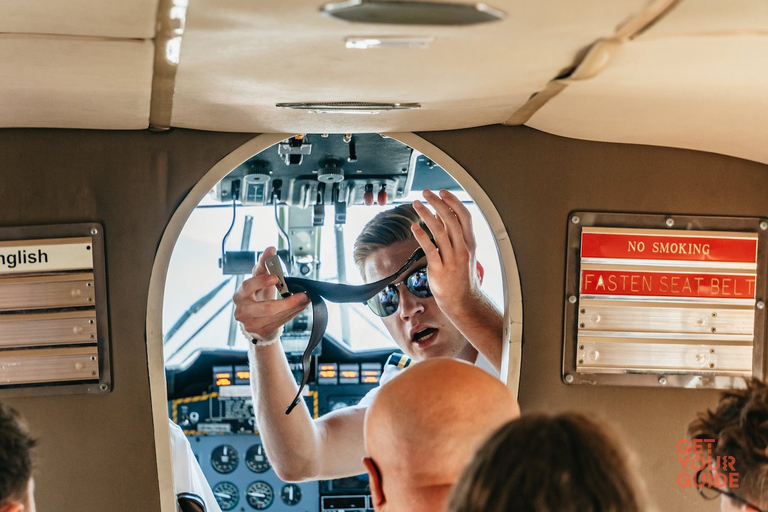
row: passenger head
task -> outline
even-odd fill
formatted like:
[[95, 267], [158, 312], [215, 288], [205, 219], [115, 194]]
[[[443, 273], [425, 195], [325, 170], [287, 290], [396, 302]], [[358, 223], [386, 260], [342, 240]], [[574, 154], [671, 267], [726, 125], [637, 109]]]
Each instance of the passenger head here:
[[35, 512], [35, 506], [33, 493], [34, 487], [32, 476], [32, 449], [35, 444], [15, 411], [4, 404], [0, 403], [0, 512]]
[[[753, 511], [755, 507], [768, 512], [768, 385], [756, 379], [752, 379], [746, 389], [726, 391], [722, 395], [715, 409], [700, 414], [688, 427], [689, 436], [693, 439], [703, 439], [714, 440], [712, 447], [712, 456], [730, 456], [734, 458], [733, 471], [729, 468], [724, 473], [728, 475], [736, 473], [727, 479], [739, 483], [737, 488], [715, 487], [731, 495], [722, 494], [721, 510], [726, 511]], [[723, 472], [723, 465], [716, 470]]]
[[541, 415], [524, 416], [503, 426], [481, 447], [454, 489], [447, 510], [451, 512], [504, 512], [509, 511], [544, 512], [634, 512], [642, 510], [641, 486], [620, 443], [599, 424], [580, 414], [566, 413], [552, 417]]
[[[435, 357], [462, 358], [473, 362], [477, 352], [437, 305], [433, 296], [423, 298], [414, 294], [404, 286], [396, 286], [399, 297], [399, 305], [394, 313], [381, 319], [396, 343], [405, 354], [418, 361]], [[387, 277], [399, 269], [419, 246], [410, 229], [412, 223], [418, 223], [426, 229], [411, 204], [398, 206], [377, 215], [365, 227], [355, 243], [354, 258], [365, 280], [371, 282]], [[426, 259], [421, 259], [395, 283], [401, 282], [413, 271], [424, 267]]]
[[383, 386], [365, 416], [365, 441], [368, 458], [364, 461], [370, 477], [372, 498], [377, 512], [396, 512], [443, 511], [450, 490], [477, 448], [498, 427], [508, 421], [519, 416], [519, 408], [512, 392], [498, 380], [470, 364], [445, 358], [439, 358], [416, 364]]

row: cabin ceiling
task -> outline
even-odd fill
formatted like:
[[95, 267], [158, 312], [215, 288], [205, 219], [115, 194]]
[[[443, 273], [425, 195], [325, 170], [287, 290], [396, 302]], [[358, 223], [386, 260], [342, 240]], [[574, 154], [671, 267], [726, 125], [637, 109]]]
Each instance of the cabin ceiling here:
[[[341, 21], [320, 13], [324, 1], [231, 0], [0, 0], [0, 127], [40, 127], [106, 129], [184, 128], [230, 132], [345, 133], [449, 130], [494, 124], [525, 125], [558, 135], [589, 140], [668, 146], [715, 152], [768, 163], [768, 3], [763, 0], [537, 0], [491, 0], [488, 5], [507, 14], [501, 21], [469, 26], [385, 25]], [[366, 114], [315, 113], [277, 108], [276, 104], [304, 102], [417, 103], [421, 108]], [[347, 37], [417, 37], [432, 40], [427, 48], [346, 49]]]

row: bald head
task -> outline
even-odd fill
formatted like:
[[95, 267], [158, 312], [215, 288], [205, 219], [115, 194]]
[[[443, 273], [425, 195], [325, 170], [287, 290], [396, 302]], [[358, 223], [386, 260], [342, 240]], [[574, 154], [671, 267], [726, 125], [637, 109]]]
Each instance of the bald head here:
[[[445, 496], [479, 446], [500, 426], [519, 416], [519, 408], [512, 392], [498, 380], [470, 364], [456, 360], [439, 358], [418, 363], [382, 387], [367, 413], [365, 423], [365, 440], [367, 452], [378, 470], [383, 503], [377, 510], [441, 510]], [[418, 507], [419, 498], [425, 498], [425, 507]]]

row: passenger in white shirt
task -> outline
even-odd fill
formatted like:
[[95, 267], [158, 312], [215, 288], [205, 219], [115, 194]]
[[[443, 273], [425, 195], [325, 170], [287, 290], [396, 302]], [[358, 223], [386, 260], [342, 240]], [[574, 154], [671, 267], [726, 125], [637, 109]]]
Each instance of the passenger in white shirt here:
[[206, 512], [222, 512], [214, 496], [210, 485], [205, 477], [188, 440], [181, 428], [169, 419], [170, 440], [175, 493], [177, 496], [181, 493], [187, 492], [195, 494], [202, 498], [206, 506]]

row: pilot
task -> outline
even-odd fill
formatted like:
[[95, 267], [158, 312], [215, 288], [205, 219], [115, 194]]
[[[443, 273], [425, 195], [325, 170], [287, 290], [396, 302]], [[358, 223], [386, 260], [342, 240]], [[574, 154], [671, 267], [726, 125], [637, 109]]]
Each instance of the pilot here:
[[34, 481], [32, 475], [32, 449], [36, 443], [31, 437], [15, 411], [4, 404], [0, 403], [0, 512], [35, 512], [34, 487]]
[[519, 407], [511, 391], [498, 380], [487, 373], [467, 363], [447, 358], [434, 358], [416, 365], [401, 376], [382, 386], [376, 398], [368, 409], [365, 421], [365, 445], [369, 455], [364, 462], [370, 478], [371, 493], [375, 510], [379, 512], [443, 512], [450, 492], [477, 449], [498, 427], [519, 417]]
[[[418, 262], [399, 280], [378, 295], [381, 306], [375, 310], [406, 357], [418, 361], [438, 357], [458, 358], [498, 373], [501, 364], [502, 314], [480, 288], [483, 272], [475, 257], [476, 245], [469, 212], [456, 196], [445, 190], [438, 194], [425, 190], [423, 194], [435, 214], [419, 201], [381, 213], [369, 222], [355, 244], [355, 259], [366, 281], [371, 282], [393, 274], [420, 245], [425, 250], [425, 258]], [[373, 396], [368, 396], [362, 405], [337, 410], [315, 420], [303, 404], [287, 416], [284, 411], [297, 392], [297, 386], [279, 341], [283, 325], [302, 311], [310, 302], [303, 292], [277, 301], [276, 277], [266, 273], [265, 258], [276, 253], [270, 246], [262, 255], [252, 277], [246, 280], [234, 297], [235, 317], [254, 341], [250, 349], [251, 381], [258, 426], [268, 455], [279, 477], [287, 482], [339, 478], [364, 472], [362, 461], [366, 454], [363, 437], [364, 413]], [[393, 372], [385, 370], [384, 381], [390, 379]], [[426, 274], [410, 276], [426, 267]], [[404, 367], [409, 359], [403, 359], [399, 366]]]

